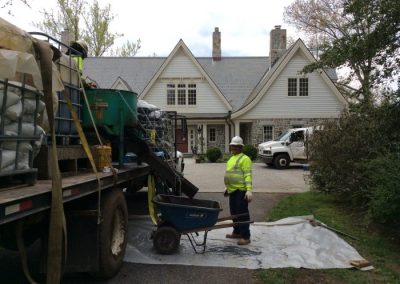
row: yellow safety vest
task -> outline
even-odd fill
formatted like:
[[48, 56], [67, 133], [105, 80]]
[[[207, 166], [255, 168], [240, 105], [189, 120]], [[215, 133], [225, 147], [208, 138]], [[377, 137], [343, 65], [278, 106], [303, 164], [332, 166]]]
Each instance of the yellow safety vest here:
[[81, 56], [76, 55], [72, 55], [73, 60], [74, 60], [77, 67], [81, 75], [82, 75], [83, 69], [83, 60]]
[[236, 190], [242, 190], [244, 191], [252, 189], [252, 163], [250, 158], [244, 154], [240, 153], [232, 156], [228, 161], [226, 165], [226, 171], [224, 179], [225, 184], [228, 194]]

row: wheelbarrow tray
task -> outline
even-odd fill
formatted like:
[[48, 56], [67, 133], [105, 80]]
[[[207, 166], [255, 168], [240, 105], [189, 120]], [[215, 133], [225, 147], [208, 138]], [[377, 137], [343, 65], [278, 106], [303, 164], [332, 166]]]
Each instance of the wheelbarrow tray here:
[[160, 218], [162, 223], [171, 225], [179, 231], [185, 231], [211, 227], [217, 223], [219, 212], [223, 210], [219, 202], [210, 200], [205, 200], [189, 198], [181, 196], [164, 195], [161, 194], [154, 196], [153, 201], [157, 206], [158, 210], [161, 215]]

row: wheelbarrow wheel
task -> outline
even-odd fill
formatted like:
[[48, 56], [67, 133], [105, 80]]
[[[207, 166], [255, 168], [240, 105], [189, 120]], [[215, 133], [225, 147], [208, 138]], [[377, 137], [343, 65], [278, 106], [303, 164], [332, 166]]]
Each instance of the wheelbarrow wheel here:
[[181, 235], [179, 233], [176, 229], [170, 226], [162, 226], [157, 229], [153, 236], [153, 244], [155, 248], [158, 253], [167, 255], [168, 254], [172, 254], [176, 252], [178, 250], [180, 242]]

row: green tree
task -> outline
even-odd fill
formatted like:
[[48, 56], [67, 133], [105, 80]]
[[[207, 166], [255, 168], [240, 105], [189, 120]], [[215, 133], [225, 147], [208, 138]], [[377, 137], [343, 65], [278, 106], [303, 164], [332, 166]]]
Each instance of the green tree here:
[[[392, 0], [297, 0], [285, 9], [285, 21], [296, 26], [300, 30], [309, 35], [324, 35], [324, 39], [321, 45], [323, 52], [317, 63], [305, 67], [302, 71], [309, 72], [322, 68], [349, 67], [351, 71], [347, 80], [338, 83], [345, 86], [351, 91], [351, 97], [358, 100], [361, 106], [370, 107], [374, 101], [374, 89], [381, 84], [383, 80], [394, 78], [398, 75], [400, 66], [399, 46], [400, 1]], [[347, 84], [355, 78], [361, 85], [355, 88]]]
[[140, 48], [141, 48], [141, 41], [139, 38], [135, 43], [131, 41], [127, 40], [122, 46], [111, 50], [110, 53], [111, 56], [115, 56], [128, 57], [135, 56]]
[[[72, 36], [71, 40], [83, 39], [87, 42], [89, 50], [89, 55], [97, 56], [101, 56], [108, 52], [115, 43], [117, 39], [123, 37], [123, 33], [111, 32], [110, 25], [115, 17], [111, 10], [111, 6], [107, 5], [101, 8], [97, 0], [90, 2], [86, 0], [57, 0], [57, 9], [43, 10], [44, 19], [41, 22], [34, 24], [39, 28], [46, 33], [56, 38], [61, 39], [61, 35], [64, 30], [68, 30]], [[128, 53], [133, 57], [140, 48], [140, 39], [135, 43], [128, 41], [122, 45], [122, 47], [113, 53], [118, 56], [123, 56]]]
[[[13, 6], [14, 2], [13, 0], [0, 0], [0, 9], [12, 8], [11, 7]], [[17, 0], [20, 2], [29, 7], [30, 7], [29, 2], [28, 0]], [[11, 15], [12, 15], [12, 13], [10, 9], [6, 12]]]
[[42, 11], [44, 18], [41, 22], [35, 23], [34, 24], [37, 28], [41, 29], [43, 32], [56, 38], [61, 39], [61, 35], [64, 30], [68, 30], [72, 36], [71, 40], [77, 40], [82, 37], [80, 27], [81, 29], [80, 18], [84, 11], [84, 8], [87, 2], [83, 0], [57, 0], [57, 9], [44, 10]]
[[103, 8], [100, 7], [98, 1], [94, 0], [92, 5], [87, 10], [83, 12], [85, 24], [86, 28], [83, 33], [83, 38], [88, 44], [89, 49], [93, 55], [98, 56], [102, 55], [114, 44], [115, 40], [124, 34], [114, 33], [110, 32], [110, 23], [114, 20], [114, 16], [111, 12], [111, 8], [110, 3]]

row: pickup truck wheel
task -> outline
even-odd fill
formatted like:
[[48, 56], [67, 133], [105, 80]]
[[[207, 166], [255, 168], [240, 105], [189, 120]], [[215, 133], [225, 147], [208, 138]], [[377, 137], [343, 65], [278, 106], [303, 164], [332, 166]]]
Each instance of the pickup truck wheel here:
[[100, 228], [100, 244], [99, 248], [100, 260], [100, 268], [97, 276], [101, 278], [112, 278], [121, 268], [126, 249], [127, 241], [128, 213], [126, 201], [123, 193], [119, 190], [112, 190], [103, 196], [102, 197], [101, 211], [102, 221]]
[[278, 154], [274, 159], [274, 166], [278, 169], [285, 169], [289, 167], [290, 162], [289, 157], [285, 154]]

